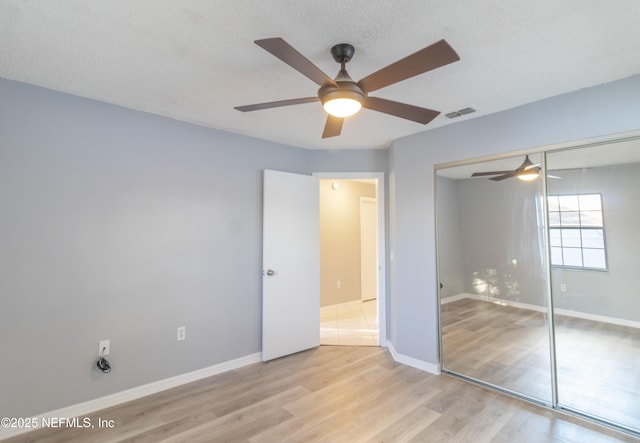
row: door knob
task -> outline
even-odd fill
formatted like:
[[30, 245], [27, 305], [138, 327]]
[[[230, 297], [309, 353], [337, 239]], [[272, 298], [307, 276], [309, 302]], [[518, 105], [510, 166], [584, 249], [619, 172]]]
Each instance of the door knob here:
[[277, 273], [274, 270], [270, 269], [269, 269], [265, 272], [263, 273], [267, 275], [268, 276], [273, 276]]

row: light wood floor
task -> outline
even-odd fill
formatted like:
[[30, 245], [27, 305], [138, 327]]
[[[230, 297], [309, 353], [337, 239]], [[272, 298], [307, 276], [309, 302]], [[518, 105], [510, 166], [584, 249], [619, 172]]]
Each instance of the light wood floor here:
[[[463, 299], [442, 305], [443, 352], [445, 368], [546, 401], [551, 403], [551, 379], [548, 330], [545, 313], [470, 299]], [[556, 336], [558, 387], [558, 400], [561, 405], [640, 431], [640, 329], [563, 316], [556, 316]]]
[[386, 350], [376, 347], [322, 346], [318, 348], [266, 363], [260, 363], [212, 377], [99, 412], [91, 418], [115, 419], [116, 427], [110, 430], [99, 429], [40, 430], [8, 441], [33, 442], [285, 442], [488, 442], [634, 442], [631, 437], [444, 375], [437, 376], [394, 362]]

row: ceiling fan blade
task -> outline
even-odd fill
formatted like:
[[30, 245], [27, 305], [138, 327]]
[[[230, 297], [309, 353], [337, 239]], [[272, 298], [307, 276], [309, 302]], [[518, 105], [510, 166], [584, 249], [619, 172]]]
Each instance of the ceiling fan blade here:
[[337, 83], [333, 79], [328, 76], [310, 61], [284, 40], [281, 38], [270, 38], [253, 41], [258, 45], [296, 70], [321, 86], [329, 84], [337, 87]]
[[367, 97], [363, 103], [363, 107], [376, 111], [384, 113], [423, 124], [426, 124], [430, 122], [441, 113], [438, 111], [380, 98], [376, 97]]
[[495, 181], [499, 181], [513, 177], [517, 176], [515, 171], [511, 171], [511, 172], [495, 177], [491, 177], [490, 180]]
[[332, 116], [333, 115], [328, 115], [324, 130], [322, 136], [323, 139], [340, 135], [344, 120], [344, 118], [340, 118]]
[[494, 175], [501, 175], [511, 173], [515, 171], [488, 171], [486, 172], [475, 172], [470, 176], [473, 177], [485, 176]]
[[368, 93], [412, 77], [454, 62], [461, 59], [458, 55], [444, 39], [439, 41], [379, 70], [360, 80], [358, 84], [364, 91]]
[[247, 112], [265, 109], [280, 107], [307, 103], [319, 101], [319, 97], [308, 97], [304, 98], [294, 99], [279, 101], [256, 104], [234, 107], [234, 109], [244, 112]]

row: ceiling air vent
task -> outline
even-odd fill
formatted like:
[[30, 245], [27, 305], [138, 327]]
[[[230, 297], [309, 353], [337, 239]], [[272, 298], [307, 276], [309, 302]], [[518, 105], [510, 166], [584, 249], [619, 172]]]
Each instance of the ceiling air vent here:
[[459, 117], [463, 115], [469, 114], [477, 111], [475, 109], [471, 107], [467, 107], [462, 109], [445, 114], [446, 117], [451, 119]]

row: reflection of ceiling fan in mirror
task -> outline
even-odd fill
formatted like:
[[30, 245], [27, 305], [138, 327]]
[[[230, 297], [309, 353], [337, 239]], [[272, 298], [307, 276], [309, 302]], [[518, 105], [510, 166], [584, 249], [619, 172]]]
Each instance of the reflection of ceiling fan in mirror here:
[[[539, 162], [534, 164], [526, 154], [526, 158], [520, 166], [513, 170], [512, 170], [477, 172], [473, 173], [470, 177], [491, 176], [496, 176], [494, 177], [489, 177], [490, 180], [499, 181], [514, 177], [524, 181], [531, 181], [536, 179], [540, 175], [541, 169]], [[561, 178], [556, 176], [546, 175], [550, 178]]]

